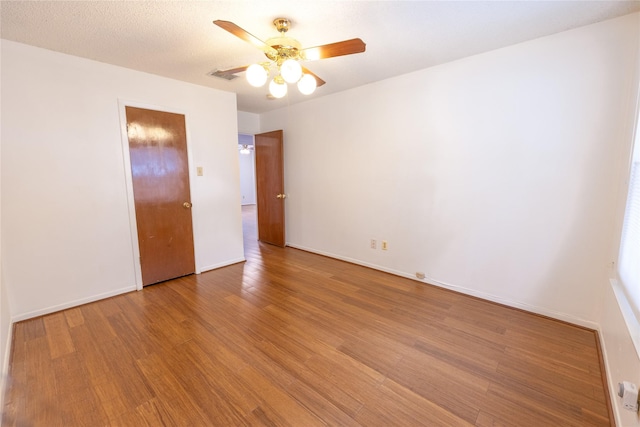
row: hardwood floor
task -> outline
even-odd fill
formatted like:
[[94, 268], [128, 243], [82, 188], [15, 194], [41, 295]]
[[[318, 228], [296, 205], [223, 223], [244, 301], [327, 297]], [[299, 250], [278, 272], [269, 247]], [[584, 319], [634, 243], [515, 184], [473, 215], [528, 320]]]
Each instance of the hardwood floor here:
[[[234, 425], [295, 426], [606, 426], [613, 425], [595, 332], [402, 278], [298, 250], [259, 244], [249, 219], [245, 232], [247, 262], [151, 286], [144, 289], [15, 324], [9, 382], [6, 395], [2, 426], [161, 426]], [[251, 219], [252, 208], [242, 214]]]

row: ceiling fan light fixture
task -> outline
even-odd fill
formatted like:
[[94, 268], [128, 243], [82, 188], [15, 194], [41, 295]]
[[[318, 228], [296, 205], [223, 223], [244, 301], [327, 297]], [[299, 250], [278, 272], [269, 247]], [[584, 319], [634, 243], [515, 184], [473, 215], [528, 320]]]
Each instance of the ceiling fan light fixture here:
[[239, 145], [239, 150], [240, 154], [242, 154], [246, 155], [251, 154], [251, 149], [248, 144], [241, 144], [243, 145]]
[[269, 87], [269, 93], [276, 98], [280, 98], [284, 97], [287, 93], [287, 86], [282, 76], [278, 75], [270, 82]]
[[325, 81], [302, 66], [299, 61], [331, 58], [365, 52], [366, 45], [360, 38], [355, 38], [304, 49], [296, 39], [286, 36], [292, 22], [285, 18], [276, 18], [273, 23], [280, 36], [262, 41], [231, 21], [217, 20], [213, 21], [214, 24], [235, 36], [260, 48], [269, 61], [256, 64], [217, 71], [215, 75], [225, 77], [246, 71], [246, 77], [251, 86], [258, 87], [264, 85], [269, 78], [271, 68], [277, 68], [278, 75], [270, 82], [268, 99], [282, 98], [287, 95], [288, 89], [287, 85], [296, 83], [300, 92], [304, 95], [311, 95], [318, 86], [325, 85]]
[[280, 71], [283, 78], [287, 83], [295, 83], [299, 81], [302, 75], [302, 68], [297, 60], [292, 59], [288, 59], [284, 61], [280, 67]]
[[316, 79], [312, 75], [308, 74], [304, 74], [298, 82], [298, 89], [302, 94], [306, 95], [310, 95], [315, 91], [317, 84]]
[[268, 71], [260, 64], [252, 64], [247, 68], [246, 75], [247, 80], [249, 84], [255, 87], [259, 87], [263, 86], [266, 82], [268, 77]]

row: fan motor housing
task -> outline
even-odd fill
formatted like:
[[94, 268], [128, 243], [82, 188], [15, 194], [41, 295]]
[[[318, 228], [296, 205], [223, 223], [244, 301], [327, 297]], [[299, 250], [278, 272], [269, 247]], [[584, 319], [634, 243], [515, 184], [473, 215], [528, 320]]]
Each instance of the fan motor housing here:
[[280, 37], [269, 38], [266, 42], [267, 45], [275, 49], [276, 53], [272, 51], [266, 52], [265, 56], [280, 65], [285, 61], [289, 59], [299, 60], [304, 59], [303, 57], [301, 44], [297, 40], [285, 36], [285, 33], [289, 30], [291, 23], [287, 18], [276, 18], [273, 23], [280, 35]]
[[265, 55], [272, 61], [281, 63], [288, 59], [294, 59], [296, 60], [301, 59], [301, 45], [297, 40], [287, 37], [275, 37], [267, 40], [266, 44], [276, 50], [277, 54], [270, 52], [266, 52]]

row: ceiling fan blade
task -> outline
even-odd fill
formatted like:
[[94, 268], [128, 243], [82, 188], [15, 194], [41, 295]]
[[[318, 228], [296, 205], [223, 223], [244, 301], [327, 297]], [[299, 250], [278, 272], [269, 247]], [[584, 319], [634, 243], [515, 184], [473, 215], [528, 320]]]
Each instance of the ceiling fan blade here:
[[228, 75], [229, 74], [235, 74], [246, 71], [246, 70], [249, 66], [248, 65], [246, 66], [238, 67], [230, 69], [224, 70], [220, 70], [216, 73]]
[[233, 22], [221, 20], [216, 20], [212, 23], [229, 32], [239, 38], [252, 44], [265, 52], [275, 52], [275, 49], [269, 46], [263, 41], [259, 39], [240, 27], [233, 23]]
[[315, 74], [306, 68], [302, 66], [302, 70], [304, 74], [309, 74], [313, 76], [316, 80], [316, 84], [318, 88], [319, 87], [325, 84], [326, 82]]
[[302, 51], [306, 60], [313, 60], [322, 59], [358, 53], [364, 52], [366, 48], [366, 44], [359, 38], [352, 39], [325, 45], [308, 48]]
[[209, 76], [221, 78], [229, 81], [233, 80], [238, 77], [236, 74], [246, 71], [249, 66], [241, 66], [243, 67], [238, 67], [230, 69], [224, 70], [217, 70], [207, 73]]

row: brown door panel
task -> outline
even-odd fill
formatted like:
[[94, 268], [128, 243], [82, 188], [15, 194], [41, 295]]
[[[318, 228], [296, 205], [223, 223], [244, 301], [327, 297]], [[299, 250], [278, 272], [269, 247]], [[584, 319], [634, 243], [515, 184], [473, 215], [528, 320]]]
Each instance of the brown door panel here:
[[135, 207], [143, 285], [152, 284], [193, 273], [195, 269], [192, 222], [185, 121], [184, 115], [131, 107], [126, 107], [127, 125], [131, 163]]
[[257, 199], [258, 237], [260, 241], [283, 247], [285, 246], [285, 208], [283, 138], [283, 130], [278, 130], [261, 134], [255, 135], [256, 186]]

